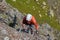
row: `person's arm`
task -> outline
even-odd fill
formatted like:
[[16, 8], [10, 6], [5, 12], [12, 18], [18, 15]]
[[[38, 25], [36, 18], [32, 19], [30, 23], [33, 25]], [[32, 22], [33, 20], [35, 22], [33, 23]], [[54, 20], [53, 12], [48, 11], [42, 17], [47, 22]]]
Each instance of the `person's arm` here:
[[35, 26], [36, 31], [35, 31], [38, 35], [38, 27], [39, 29], [38, 23], [37, 23], [35, 18], [33, 17], [32, 16], [32, 21]]
[[35, 26], [35, 28], [37, 31], [39, 27], [37, 21], [36, 23], [36, 19], [33, 17], [32, 16], [32, 21]]
[[25, 17], [21, 20], [20, 24], [21, 24], [24, 29], [25, 25], [24, 23], [23, 23], [25, 19]]

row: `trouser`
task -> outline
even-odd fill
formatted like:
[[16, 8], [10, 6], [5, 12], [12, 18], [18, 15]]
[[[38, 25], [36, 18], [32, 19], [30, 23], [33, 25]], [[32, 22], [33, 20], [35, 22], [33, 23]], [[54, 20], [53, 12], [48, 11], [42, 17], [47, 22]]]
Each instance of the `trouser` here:
[[31, 32], [29, 33], [33, 34], [33, 26], [31, 25], [26, 25], [27, 28], [25, 30], [24, 27], [21, 31], [28, 33]]
[[31, 34], [33, 34], [33, 26], [31, 25], [29, 25], [27, 29], [27, 33], [29, 33], [30, 30]]

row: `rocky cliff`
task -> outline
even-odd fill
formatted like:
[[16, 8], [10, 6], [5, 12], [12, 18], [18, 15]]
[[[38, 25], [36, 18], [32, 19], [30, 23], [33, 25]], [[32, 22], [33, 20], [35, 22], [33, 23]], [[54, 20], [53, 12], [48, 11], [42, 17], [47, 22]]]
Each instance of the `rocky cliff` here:
[[15, 8], [14, 8], [9, 4], [6, 3], [5, 0], [0, 0], [0, 40], [59, 40], [60, 36], [60, 32], [52, 28], [51, 27], [48, 23], [46, 23], [40, 24], [40, 27], [38, 32], [40, 33], [36, 34], [34, 32], [32, 35], [29, 33], [22, 32], [19, 30], [20, 31], [15, 30], [19, 28], [20, 29], [22, 29], [20, 22], [22, 19], [24, 15]]

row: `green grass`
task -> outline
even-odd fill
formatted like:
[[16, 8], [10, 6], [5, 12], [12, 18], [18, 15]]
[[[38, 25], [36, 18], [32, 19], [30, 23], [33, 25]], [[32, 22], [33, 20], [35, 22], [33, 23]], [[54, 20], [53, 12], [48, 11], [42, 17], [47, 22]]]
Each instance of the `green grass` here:
[[[15, 2], [11, 0], [6, 0], [6, 2], [10, 4], [14, 7], [18, 9], [18, 10], [24, 14], [27, 13], [25, 14], [30, 13], [35, 16], [36, 19], [39, 24], [46, 22], [48, 23], [53, 27], [59, 30], [60, 30], [60, 25], [59, 25], [57, 21], [56, 23], [56, 17], [51, 18], [47, 15], [45, 15], [45, 12], [46, 14], [49, 8], [48, 4], [47, 4], [45, 9], [42, 8], [43, 5], [42, 4], [43, 1], [47, 2], [45, 1], [47, 0], [41, 0], [37, 1], [41, 4], [36, 4], [38, 3], [34, 0], [29, 0], [31, 1], [25, 0], [18, 0]], [[39, 15], [40, 13], [42, 16], [41, 18]], [[40, 12], [41, 13], [38, 12], [39, 10]], [[32, 7], [35, 6], [34, 8]], [[35, 7], [35, 11], [34, 9]], [[28, 2], [27, 3], [27, 1], [28, 1]]]

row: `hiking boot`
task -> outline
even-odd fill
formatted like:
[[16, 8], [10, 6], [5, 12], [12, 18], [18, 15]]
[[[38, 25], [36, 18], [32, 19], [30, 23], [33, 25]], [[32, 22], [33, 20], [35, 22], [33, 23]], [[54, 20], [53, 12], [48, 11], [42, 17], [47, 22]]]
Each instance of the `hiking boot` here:
[[20, 30], [23, 32], [29, 33], [29, 31], [25, 29]]
[[31, 30], [31, 34], [33, 34], [33, 30]]
[[20, 31], [20, 28], [17, 28], [19, 29], [15, 29], [18, 31]]

